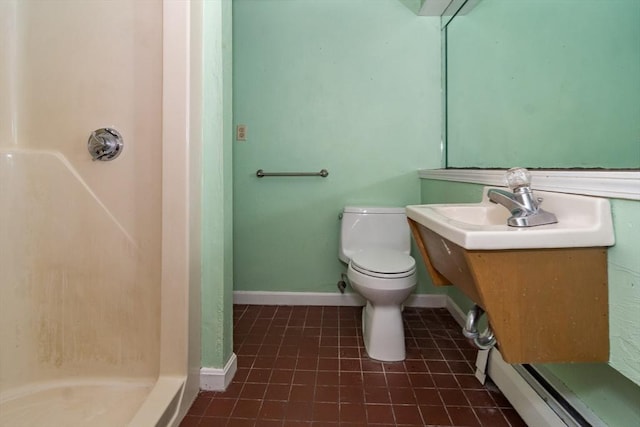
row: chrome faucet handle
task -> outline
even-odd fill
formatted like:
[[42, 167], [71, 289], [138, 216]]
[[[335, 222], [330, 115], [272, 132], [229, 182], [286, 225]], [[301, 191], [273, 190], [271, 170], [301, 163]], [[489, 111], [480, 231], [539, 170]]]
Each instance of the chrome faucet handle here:
[[515, 227], [527, 227], [557, 223], [558, 221], [555, 215], [540, 208], [539, 205], [542, 201], [542, 198], [535, 197], [533, 191], [530, 186], [531, 180], [531, 174], [524, 168], [510, 168], [505, 175], [505, 180], [512, 192], [500, 189], [488, 189], [487, 196], [489, 201], [500, 204], [509, 210], [512, 216], [507, 219], [507, 225]]
[[531, 188], [531, 174], [527, 169], [519, 167], [515, 167], [508, 170], [505, 175], [505, 179], [509, 187], [517, 200], [523, 207], [527, 216], [538, 211], [539, 207], [539, 202], [536, 197], [535, 197]]
[[508, 187], [514, 192], [521, 188], [530, 188], [531, 182], [531, 175], [529, 171], [525, 168], [518, 167], [514, 167], [509, 169], [505, 174], [505, 180]]

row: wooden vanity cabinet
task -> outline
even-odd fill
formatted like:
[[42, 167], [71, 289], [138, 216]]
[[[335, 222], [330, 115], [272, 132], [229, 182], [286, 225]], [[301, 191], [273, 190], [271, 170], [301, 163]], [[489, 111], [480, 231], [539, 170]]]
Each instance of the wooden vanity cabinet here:
[[499, 348], [505, 361], [514, 363], [607, 362], [609, 356], [607, 260], [607, 247], [540, 249], [496, 250], [467, 250], [409, 219], [411, 231], [435, 286], [452, 285], [457, 287], [471, 300], [484, 309], [496, 337]]

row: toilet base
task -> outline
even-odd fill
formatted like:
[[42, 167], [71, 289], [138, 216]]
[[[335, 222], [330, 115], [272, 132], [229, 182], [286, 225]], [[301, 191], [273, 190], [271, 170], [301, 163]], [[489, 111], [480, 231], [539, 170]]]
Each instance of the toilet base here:
[[399, 361], [404, 360], [406, 356], [403, 324], [401, 306], [374, 306], [368, 301], [362, 312], [362, 319], [363, 337], [365, 348], [369, 357], [376, 360], [388, 362]]

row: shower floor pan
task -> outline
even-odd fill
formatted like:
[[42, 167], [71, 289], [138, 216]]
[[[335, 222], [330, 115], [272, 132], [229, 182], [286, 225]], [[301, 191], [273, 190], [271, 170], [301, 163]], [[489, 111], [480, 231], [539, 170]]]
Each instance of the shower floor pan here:
[[98, 427], [110, 427], [127, 426], [149, 395], [154, 385], [154, 381], [146, 382], [132, 382], [128, 381], [112, 382], [50, 383], [43, 385], [34, 385], [30, 391], [26, 389], [0, 401], [0, 426], [23, 427], [31, 426]]

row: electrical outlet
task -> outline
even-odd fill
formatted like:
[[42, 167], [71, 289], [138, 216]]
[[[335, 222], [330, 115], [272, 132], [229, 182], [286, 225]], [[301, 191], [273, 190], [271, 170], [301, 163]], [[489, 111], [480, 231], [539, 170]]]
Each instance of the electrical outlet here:
[[236, 128], [236, 140], [239, 141], [246, 141], [247, 133], [247, 125], [243, 124], [238, 124]]

